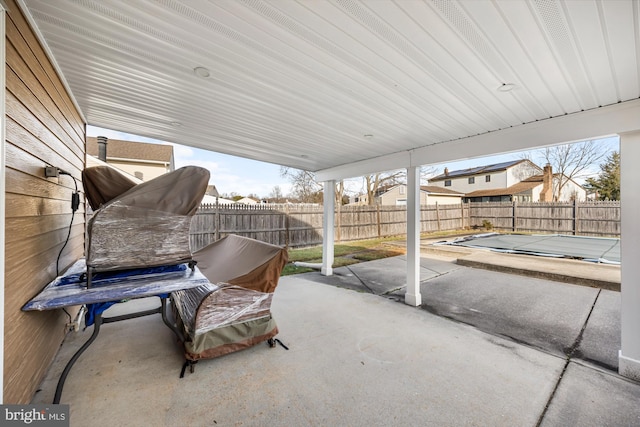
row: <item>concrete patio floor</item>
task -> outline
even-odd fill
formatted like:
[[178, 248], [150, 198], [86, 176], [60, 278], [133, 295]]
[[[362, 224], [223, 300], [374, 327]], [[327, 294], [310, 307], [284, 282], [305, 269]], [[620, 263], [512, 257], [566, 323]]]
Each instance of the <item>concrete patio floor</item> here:
[[[461, 266], [444, 257], [421, 258], [423, 308], [410, 307], [402, 303], [406, 261], [402, 256], [335, 269], [335, 276], [326, 277], [316, 273], [284, 277], [277, 288], [272, 308], [280, 330], [279, 337], [290, 349], [260, 345], [216, 359], [198, 362], [193, 373], [179, 379], [183, 356], [172, 333], [157, 315], [104, 325], [99, 338], [76, 363], [67, 380], [60, 402], [70, 404], [72, 426], [164, 426], [261, 425], [267, 426], [330, 425], [342, 426], [429, 425], [439, 426], [478, 425], [507, 426], [631, 426], [640, 424], [640, 384], [616, 375], [620, 334], [619, 313], [620, 298], [617, 292]], [[58, 377], [67, 361], [92, 332], [88, 329], [67, 338], [32, 403], [51, 403]], [[122, 303], [106, 312], [110, 316], [158, 304], [156, 298]]]

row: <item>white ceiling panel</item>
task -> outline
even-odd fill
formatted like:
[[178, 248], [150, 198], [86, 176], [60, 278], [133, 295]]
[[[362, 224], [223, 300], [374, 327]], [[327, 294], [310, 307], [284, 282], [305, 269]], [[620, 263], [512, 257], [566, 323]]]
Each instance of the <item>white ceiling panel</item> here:
[[[540, 127], [529, 125], [640, 98], [640, 29], [638, 1], [564, 0], [299, 0], [295, 1], [223, 0], [18, 0], [41, 35], [89, 124], [225, 153], [313, 171], [340, 169], [342, 176], [352, 163], [361, 172], [369, 162], [377, 167], [410, 159], [428, 160], [430, 147], [440, 160], [450, 143], [452, 158], [465, 156], [458, 149], [464, 140], [484, 145], [467, 151], [492, 153], [510, 146], [499, 134], [518, 127], [538, 132]], [[199, 66], [208, 69], [208, 78], [198, 77], [193, 70]], [[501, 143], [493, 145], [477, 135], [494, 135]], [[512, 91], [497, 90], [504, 84], [514, 84]], [[522, 142], [514, 141], [512, 145], [522, 149]], [[536, 141], [517, 132], [526, 141]]]

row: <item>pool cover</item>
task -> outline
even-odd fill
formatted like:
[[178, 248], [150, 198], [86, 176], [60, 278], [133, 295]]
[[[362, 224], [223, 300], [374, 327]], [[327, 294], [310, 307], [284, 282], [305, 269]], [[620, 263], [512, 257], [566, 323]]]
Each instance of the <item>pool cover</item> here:
[[616, 238], [608, 238], [560, 235], [504, 235], [496, 233], [488, 233], [473, 236], [469, 236], [444, 243], [459, 246], [482, 248], [488, 248], [502, 252], [576, 259], [593, 262], [616, 264], [620, 264], [620, 240]]

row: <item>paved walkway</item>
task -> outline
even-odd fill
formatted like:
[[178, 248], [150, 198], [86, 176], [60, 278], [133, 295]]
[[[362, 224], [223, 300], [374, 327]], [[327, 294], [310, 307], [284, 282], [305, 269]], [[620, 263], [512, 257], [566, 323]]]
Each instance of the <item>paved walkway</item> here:
[[[640, 385], [615, 374], [616, 352], [619, 347], [619, 296], [617, 292], [465, 267], [443, 259], [422, 258], [423, 309], [396, 302], [402, 297], [406, 264], [402, 256], [340, 268], [332, 278], [313, 273], [281, 278], [272, 307], [280, 329], [280, 337], [291, 350], [261, 345], [217, 359], [199, 362], [194, 373], [178, 379], [182, 357], [172, 335], [157, 316], [106, 325], [97, 342], [79, 359], [66, 384], [61, 402], [70, 404], [72, 425], [121, 426], [138, 425], [349, 426], [480, 425], [503, 426], [634, 426], [640, 424]], [[69, 335], [33, 403], [50, 402], [59, 372], [72, 353], [88, 336], [90, 331]], [[127, 306], [150, 304], [143, 299], [120, 305], [110, 310], [125, 310]]]

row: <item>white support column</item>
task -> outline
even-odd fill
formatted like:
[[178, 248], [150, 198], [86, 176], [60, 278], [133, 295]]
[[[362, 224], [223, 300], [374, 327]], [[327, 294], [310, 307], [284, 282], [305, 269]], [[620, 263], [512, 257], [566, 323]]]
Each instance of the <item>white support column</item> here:
[[420, 167], [411, 167], [407, 169], [407, 257], [407, 269], [405, 303], [412, 306], [421, 306], [420, 280], [420, 233], [421, 229], [420, 222]]
[[323, 252], [321, 274], [326, 276], [333, 275], [332, 266], [334, 259], [334, 223], [335, 201], [335, 180], [330, 180], [323, 183], [324, 188], [323, 203], [324, 210], [323, 217]]
[[620, 134], [621, 188], [621, 348], [619, 352], [619, 374], [635, 380], [640, 380], [640, 262], [640, 223], [637, 216], [640, 211], [640, 193], [637, 188], [640, 178], [640, 169], [637, 164], [640, 159], [640, 131]]

